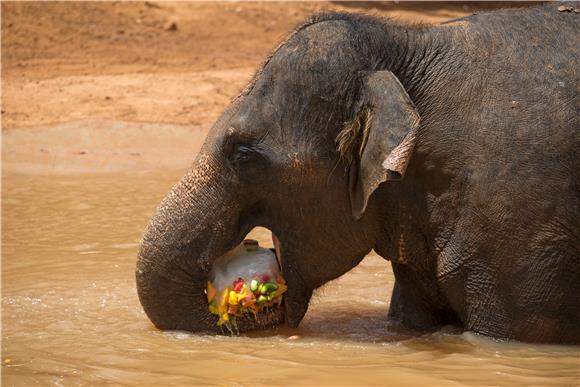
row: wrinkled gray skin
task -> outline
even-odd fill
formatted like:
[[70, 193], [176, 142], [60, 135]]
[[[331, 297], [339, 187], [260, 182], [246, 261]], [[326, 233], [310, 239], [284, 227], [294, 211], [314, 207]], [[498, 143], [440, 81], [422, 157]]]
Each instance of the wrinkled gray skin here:
[[[483, 14], [432, 27], [409, 27], [374, 18], [340, 13], [320, 16], [298, 28], [267, 60], [252, 82], [215, 123], [192, 168], [165, 198], [147, 227], [139, 254], [136, 275], [139, 296], [146, 313], [158, 328], [194, 331], [218, 331], [215, 317], [208, 313], [204, 290], [213, 260], [238, 244], [254, 226], [268, 227], [281, 239], [282, 269], [290, 286], [285, 300], [285, 320], [289, 326], [297, 326], [305, 314], [313, 290], [355, 267], [372, 248], [391, 262], [396, 279], [389, 316], [414, 330], [429, 330], [454, 322], [468, 330], [493, 337], [541, 342], [580, 343], [580, 320], [579, 133], [578, 14], [558, 12], [556, 3], [542, 7]], [[353, 133], [351, 145], [339, 158], [336, 137], [346, 123], [355, 120], [369, 110], [372, 119], [360, 122], [369, 130]], [[281, 313], [242, 323], [242, 330], [280, 323]]]

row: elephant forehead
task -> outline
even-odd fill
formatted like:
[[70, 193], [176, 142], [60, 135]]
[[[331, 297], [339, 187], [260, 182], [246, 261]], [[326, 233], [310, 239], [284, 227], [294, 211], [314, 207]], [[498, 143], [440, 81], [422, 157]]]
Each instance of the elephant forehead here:
[[346, 51], [351, 48], [349, 36], [350, 31], [346, 22], [338, 20], [331, 20], [316, 23], [308, 26], [299, 31], [284, 45], [280, 51], [280, 56], [284, 59], [288, 59], [288, 56], [298, 53], [303, 64], [307, 65], [318, 62], [322, 60], [330, 60], [335, 57], [338, 53]]
[[336, 86], [344, 86], [345, 82], [361, 68], [361, 59], [350, 40], [347, 26], [341, 21], [326, 21], [309, 26], [298, 32], [282, 46], [273, 56], [266, 67], [265, 74], [271, 75], [274, 82], [280, 82], [285, 85], [295, 85], [300, 86], [300, 93], [310, 93], [327, 98], [335, 96], [341, 90]]

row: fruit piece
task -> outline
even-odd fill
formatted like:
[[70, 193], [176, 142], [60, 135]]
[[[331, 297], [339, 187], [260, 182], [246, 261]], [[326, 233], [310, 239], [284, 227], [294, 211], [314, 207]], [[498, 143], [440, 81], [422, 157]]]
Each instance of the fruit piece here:
[[266, 283], [270, 281], [270, 277], [271, 278], [269, 274], [262, 274], [260, 277], [261, 282]]
[[287, 285], [283, 284], [279, 284], [278, 287], [278, 289], [274, 292], [272, 296], [275, 298], [281, 296], [287, 289]]
[[[255, 317], [257, 317], [258, 310], [256, 305], [255, 304], [251, 304], [253, 305], [248, 306], [247, 310], [251, 312], [254, 316]], [[254, 301], [255, 303], [255, 300]]]
[[268, 294], [273, 292], [277, 290], [278, 288], [278, 284], [269, 282], [264, 284], [263, 284], [262, 288], [260, 292], [262, 294]]
[[232, 291], [229, 292], [228, 303], [231, 305], [237, 305], [238, 303], [237, 295], [236, 292], [232, 290]]
[[248, 308], [256, 303], [256, 298], [250, 292], [251, 296], [251, 299], [249, 295], [244, 299], [241, 301], [241, 305], [246, 308]]
[[215, 297], [216, 293], [216, 289], [215, 288], [211, 282], [208, 282], [207, 289], [207, 297], [208, 303], [212, 301]]
[[234, 280], [233, 287], [236, 292], [240, 292], [242, 289], [245, 283], [245, 282], [240, 276], [235, 282]]
[[254, 279], [255, 280], [251, 280], [250, 285], [250, 289], [252, 292], [256, 292], [258, 289], [258, 281]]
[[213, 315], [217, 315], [219, 314], [217, 305], [215, 300], [212, 300], [209, 305], [209, 309], [210, 313], [215, 314]]
[[256, 299], [255, 295], [253, 294], [255, 293], [249, 292], [248, 292], [245, 299], [247, 301], [245, 302], [250, 302]]
[[248, 293], [247, 289], [244, 284], [240, 292], [236, 293], [236, 295], [238, 303], [242, 300], [245, 299]]
[[[219, 316], [224, 316], [222, 315], [227, 314], [227, 306], [225, 305], [219, 305], [218, 308], [218, 314]], [[220, 318], [221, 321], [221, 317]]]
[[230, 305], [228, 308], [227, 312], [231, 315], [232, 314], [236, 314], [238, 311], [238, 305]]
[[229, 293], [230, 292], [229, 288], [224, 288], [220, 294], [219, 299], [219, 306], [223, 306], [227, 305], [228, 301]]
[[266, 296], [264, 295], [260, 295], [257, 300], [258, 303], [263, 303], [267, 301], [268, 301]]

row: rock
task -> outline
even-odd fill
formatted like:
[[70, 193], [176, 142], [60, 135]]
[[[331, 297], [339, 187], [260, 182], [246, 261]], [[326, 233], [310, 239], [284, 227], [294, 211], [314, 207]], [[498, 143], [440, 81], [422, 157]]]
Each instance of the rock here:
[[149, 1], [146, 1], [145, 4], [147, 7], [152, 8], [158, 8], [156, 9], [162, 8], [159, 5]]
[[176, 31], [178, 30], [178, 26], [176, 22], [174, 21], [168, 21], [164, 26], [164, 30], [169, 31]]

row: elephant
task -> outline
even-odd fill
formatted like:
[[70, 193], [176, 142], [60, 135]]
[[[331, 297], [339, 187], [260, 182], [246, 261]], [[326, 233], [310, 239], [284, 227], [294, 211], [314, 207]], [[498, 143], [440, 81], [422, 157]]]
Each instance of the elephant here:
[[299, 326], [314, 290], [352, 269], [372, 250], [391, 263], [395, 281], [387, 319], [417, 332], [434, 331], [449, 323], [490, 338], [543, 343], [580, 343], [579, 110], [579, 14], [553, 4], [479, 14], [431, 26], [410, 26], [380, 17], [355, 13], [331, 12], [315, 15], [288, 35], [266, 59], [247, 86], [217, 119], [189, 170], [164, 198], [144, 231], [137, 258], [136, 282], [139, 299], [148, 317], [158, 329], [219, 333], [215, 316], [209, 313], [204, 292], [213, 261], [238, 245], [255, 226], [267, 227], [279, 242], [280, 264], [288, 285], [281, 311], [239, 322], [241, 332], [276, 325]]

